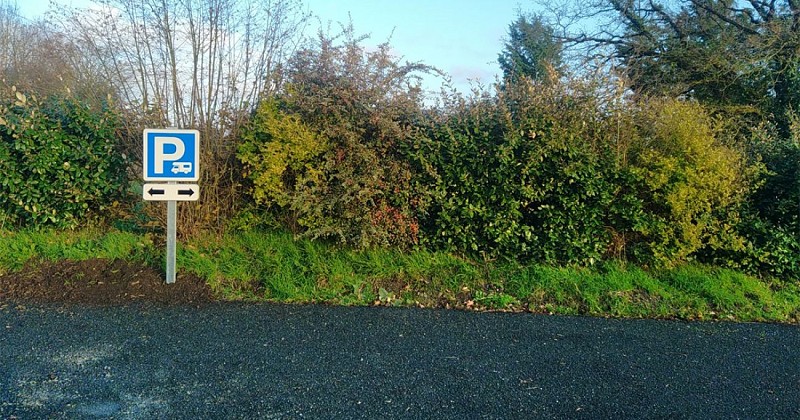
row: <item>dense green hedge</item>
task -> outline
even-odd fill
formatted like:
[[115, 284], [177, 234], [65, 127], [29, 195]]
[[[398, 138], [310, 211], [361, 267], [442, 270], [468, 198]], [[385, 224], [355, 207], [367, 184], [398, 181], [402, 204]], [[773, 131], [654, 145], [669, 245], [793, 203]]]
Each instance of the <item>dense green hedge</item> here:
[[[550, 263], [591, 264], [604, 258], [624, 256], [645, 264], [672, 265], [693, 259], [697, 252], [706, 249], [743, 251], [745, 241], [736, 231], [740, 209], [748, 189], [747, 168], [743, 154], [717, 141], [711, 119], [700, 105], [675, 101], [645, 100], [624, 111], [631, 117], [603, 112], [591, 95], [575, 95], [581, 86], [551, 86], [526, 81], [507, 86], [494, 100], [470, 102], [433, 125], [422, 152], [415, 155], [421, 168], [427, 168], [426, 185], [434, 198], [423, 225], [431, 243], [453, 249]], [[613, 129], [625, 120], [624, 133]]]
[[796, 165], [800, 124], [793, 123], [789, 139], [771, 126], [747, 127], [694, 101], [612, 95], [606, 82], [568, 77], [537, 82], [523, 77], [469, 97], [443, 92], [438, 107], [424, 107], [411, 74], [417, 67], [394, 62], [385, 47], [369, 52], [351, 37], [339, 44], [321, 35], [318, 46], [300, 51], [289, 64], [285, 89], [261, 103], [243, 133], [239, 151], [255, 202], [276, 222], [303, 236], [328, 239], [352, 246], [420, 246], [476, 256], [555, 264], [593, 265], [598, 261], [621, 258], [646, 266], [669, 267], [696, 261], [786, 277], [800, 275], [799, 207], [800, 181]]
[[0, 217], [4, 226], [51, 226], [70, 228], [77, 226], [93, 215], [97, 216], [121, 197], [127, 184], [127, 167], [124, 157], [116, 150], [117, 140], [115, 133], [120, 123], [110, 108], [92, 109], [75, 99], [55, 96], [39, 100], [15, 91], [12, 98], [0, 104], [0, 207]]
[[464, 252], [475, 252], [492, 257], [504, 256], [556, 263], [590, 264], [603, 256], [610, 245], [612, 227], [609, 219], [619, 189], [614, 182], [615, 172], [605, 145], [595, 143], [588, 127], [594, 125], [594, 111], [588, 103], [567, 103], [572, 99], [546, 86], [538, 85], [538, 95], [528, 95], [524, 86], [509, 86], [495, 98], [458, 103], [450, 112], [430, 122], [427, 134], [411, 157], [418, 169], [417, 174], [430, 202], [429, 210], [421, 217], [427, 244]]
[[[693, 260], [761, 253], [742, 230], [742, 217], [760, 165], [749, 162], [744, 152], [724, 143], [714, 118], [698, 103], [647, 98], [613, 103], [599, 101], [595, 85], [579, 81], [542, 83], [524, 79], [504, 85], [495, 95], [445, 96], [447, 103], [433, 111], [415, 114], [407, 97], [375, 93], [373, 85], [356, 85], [338, 73], [325, 78], [325, 70], [337, 66], [322, 66], [297, 74], [288, 93], [261, 104], [244, 136], [239, 155], [248, 168], [255, 200], [280, 216], [292, 211], [300, 233], [327, 237], [355, 246], [416, 244], [468, 254], [553, 264], [590, 265], [605, 259], [624, 258], [646, 265], [671, 266]], [[353, 75], [374, 73], [370, 58], [349, 61]], [[389, 212], [391, 223], [381, 224], [376, 215]]]

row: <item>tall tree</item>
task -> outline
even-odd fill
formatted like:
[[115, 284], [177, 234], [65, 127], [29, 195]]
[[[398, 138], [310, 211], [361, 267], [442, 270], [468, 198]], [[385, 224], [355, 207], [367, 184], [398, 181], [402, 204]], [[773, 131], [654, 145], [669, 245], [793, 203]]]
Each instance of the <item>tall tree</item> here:
[[5, 83], [27, 93], [35, 93], [41, 97], [56, 93], [70, 92], [86, 99], [94, 97], [106, 98], [108, 91], [98, 84], [97, 74], [83, 64], [79, 50], [69, 43], [60, 32], [43, 20], [32, 21], [21, 16], [15, 3], [4, 0], [0, 0], [0, 76]]
[[181, 0], [93, 0], [98, 4], [94, 9], [62, 9], [61, 23], [77, 45], [83, 46], [84, 55], [89, 56], [118, 90], [127, 106], [150, 111], [165, 124], [209, 128], [220, 123], [221, 114], [243, 110], [245, 115], [256, 103], [260, 95], [273, 89], [272, 76], [297, 46], [309, 17], [299, 0]]
[[499, 54], [498, 61], [503, 72], [505, 80], [515, 80], [521, 76], [525, 76], [537, 81], [546, 81], [552, 78], [561, 64], [561, 42], [555, 39], [553, 28], [546, 23], [541, 16], [537, 15], [526, 16], [521, 14], [514, 22], [509, 25], [508, 38], [503, 51]]
[[560, 37], [570, 48], [583, 47], [585, 51], [600, 56], [623, 71], [636, 91], [648, 94], [690, 97], [719, 108], [733, 108], [737, 112], [748, 111], [759, 119], [775, 121], [785, 133], [789, 126], [789, 112], [800, 101], [800, 2], [793, 0], [749, 0], [745, 1], [723, 0], [596, 0], [577, 7], [556, 11], [566, 29]]

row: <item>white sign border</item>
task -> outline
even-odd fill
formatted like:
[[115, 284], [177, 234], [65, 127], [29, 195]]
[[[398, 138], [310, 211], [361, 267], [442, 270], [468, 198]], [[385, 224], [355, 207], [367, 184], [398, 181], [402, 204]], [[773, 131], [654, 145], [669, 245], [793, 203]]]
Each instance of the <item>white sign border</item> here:
[[[142, 196], [145, 201], [198, 201], [200, 196], [200, 189], [198, 184], [181, 184], [149, 183], [144, 183], [142, 190]], [[153, 195], [149, 194], [149, 189], [155, 189], [162, 190], [162, 193]], [[180, 190], [192, 189], [192, 195], [181, 195]]]
[[[200, 135], [199, 130], [193, 129], [161, 129], [147, 128], [143, 130], [143, 138], [142, 173], [144, 181], [156, 181], [193, 182], [197, 182], [200, 178]], [[184, 177], [148, 177], [147, 172], [148, 162], [148, 136], [150, 133], [161, 134], [193, 134], [196, 140], [194, 158], [195, 172], [195, 176], [190, 178]]]

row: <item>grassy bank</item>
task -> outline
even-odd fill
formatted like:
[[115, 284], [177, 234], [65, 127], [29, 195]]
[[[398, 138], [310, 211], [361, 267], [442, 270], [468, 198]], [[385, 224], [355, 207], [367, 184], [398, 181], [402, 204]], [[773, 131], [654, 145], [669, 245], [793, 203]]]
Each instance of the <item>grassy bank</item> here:
[[[608, 263], [592, 268], [525, 266], [504, 262], [476, 262], [445, 253], [418, 250], [404, 253], [386, 250], [352, 251], [309, 241], [296, 241], [287, 233], [249, 232], [200, 238], [179, 246], [178, 269], [204, 277], [220, 299], [352, 305], [375, 305], [449, 307], [477, 310], [514, 310], [547, 313], [629, 317], [795, 322], [800, 318], [800, 284], [763, 280], [729, 270], [690, 265], [667, 270], [647, 271], [620, 263]], [[31, 261], [98, 258], [131, 260], [156, 267], [163, 267], [163, 247], [155, 245], [151, 236], [116, 231], [106, 232], [97, 231], [63, 232], [0, 232], [0, 273], [18, 271]]]

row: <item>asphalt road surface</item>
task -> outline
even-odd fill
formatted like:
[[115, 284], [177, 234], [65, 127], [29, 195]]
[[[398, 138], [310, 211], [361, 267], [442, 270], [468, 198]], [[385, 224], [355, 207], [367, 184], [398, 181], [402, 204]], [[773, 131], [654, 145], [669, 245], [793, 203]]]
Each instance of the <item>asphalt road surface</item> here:
[[0, 418], [444, 418], [800, 418], [800, 328], [795, 326], [604, 319], [409, 309], [230, 304], [215, 304], [198, 307], [152, 306], [96, 307], [53, 305], [19, 306], [0, 303]]

